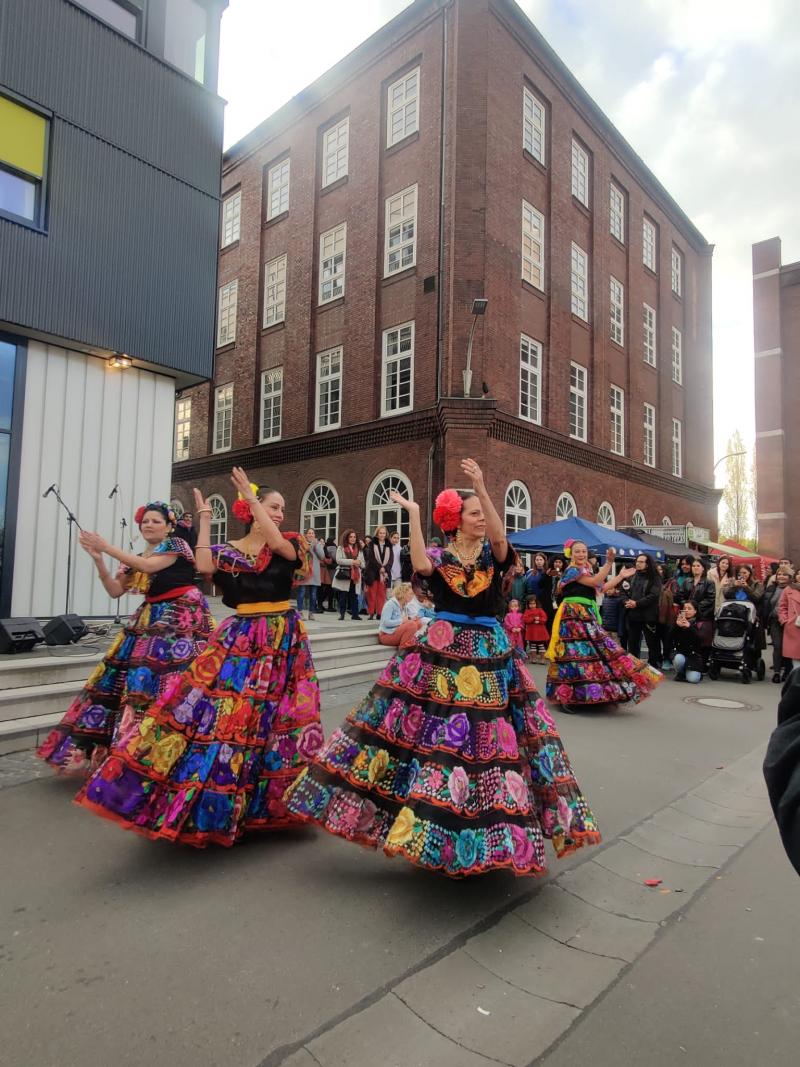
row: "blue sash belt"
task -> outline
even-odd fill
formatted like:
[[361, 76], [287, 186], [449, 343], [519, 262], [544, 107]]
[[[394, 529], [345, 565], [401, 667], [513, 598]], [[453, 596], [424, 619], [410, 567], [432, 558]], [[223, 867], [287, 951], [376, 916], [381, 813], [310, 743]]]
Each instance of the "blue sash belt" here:
[[471, 616], [463, 614], [446, 611], [436, 611], [435, 616], [436, 620], [440, 619], [464, 625], [472, 625], [492, 628], [500, 626], [496, 618], [487, 616]]

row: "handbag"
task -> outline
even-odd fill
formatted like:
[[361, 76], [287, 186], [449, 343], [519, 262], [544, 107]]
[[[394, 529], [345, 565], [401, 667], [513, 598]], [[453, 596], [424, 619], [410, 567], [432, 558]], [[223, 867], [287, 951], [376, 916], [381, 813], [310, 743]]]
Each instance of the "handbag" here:
[[335, 579], [339, 581], [351, 581], [351, 568], [344, 566], [338, 566], [335, 573]]

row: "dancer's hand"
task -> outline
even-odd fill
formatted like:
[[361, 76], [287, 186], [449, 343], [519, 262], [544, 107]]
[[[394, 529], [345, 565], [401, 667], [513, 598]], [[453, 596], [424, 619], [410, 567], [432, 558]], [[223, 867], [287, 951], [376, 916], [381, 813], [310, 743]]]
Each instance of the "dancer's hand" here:
[[193, 488], [193, 494], [195, 505], [195, 514], [199, 514], [202, 512], [206, 512], [211, 513], [211, 508], [209, 503], [203, 496], [202, 492], [197, 488]]
[[257, 497], [253, 490], [249, 479], [245, 471], [239, 467], [233, 467], [231, 475], [231, 480], [234, 486], [243, 499], [251, 503], [256, 501]]
[[409, 512], [415, 511], [419, 512], [419, 505], [417, 502], [408, 500], [395, 490], [390, 491], [390, 499], [404, 509]]
[[480, 466], [472, 458], [468, 458], [461, 461], [461, 468], [464, 474], [469, 478], [472, 483], [473, 489], [477, 492], [485, 488], [484, 479]]
[[623, 578], [628, 578], [633, 576], [636, 572], [636, 567], [629, 567], [627, 568], [623, 568], [620, 573]]
[[[616, 551], [613, 547], [609, 547], [606, 552], [606, 562], [613, 564], [616, 557]], [[635, 567], [634, 570], [635, 573]]]
[[83, 531], [79, 536], [81, 547], [85, 549], [94, 559], [98, 555], [109, 552], [110, 547], [107, 541], [98, 534], [88, 531]]

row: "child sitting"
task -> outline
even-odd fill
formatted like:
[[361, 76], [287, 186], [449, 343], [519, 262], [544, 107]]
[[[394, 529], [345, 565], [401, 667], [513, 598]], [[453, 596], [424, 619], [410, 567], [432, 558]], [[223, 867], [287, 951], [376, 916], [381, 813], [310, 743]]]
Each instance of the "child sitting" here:
[[544, 654], [549, 644], [550, 636], [546, 626], [547, 620], [546, 612], [539, 605], [535, 595], [530, 595], [527, 600], [527, 606], [523, 616], [525, 627], [525, 642], [529, 656], [533, 652], [534, 661], [539, 662], [544, 662]]
[[503, 621], [504, 628], [513, 646], [524, 652], [523, 624], [523, 616], [520, 610], [520, 602], [516, 599], [511, 599], [508, 606], [508, 610]]

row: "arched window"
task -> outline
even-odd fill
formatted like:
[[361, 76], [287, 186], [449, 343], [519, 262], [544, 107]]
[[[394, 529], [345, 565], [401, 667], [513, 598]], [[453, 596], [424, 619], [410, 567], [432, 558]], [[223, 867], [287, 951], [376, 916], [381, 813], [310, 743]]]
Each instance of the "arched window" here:
[[646, 521], [644, 513], [640, 509], [636, 509], [633, 514], [632, 518], [632, 522], [633, 526], [638, 527], [643, 527], [646, 525]]
[[228, 515], [226, 503], [222, 497], [215, 495], [211, 495], [208, 499], [209, 506], [211, 507], [211, 517], [210, 540], [211, 545], [221, 544], [227, 542], [227, 525]]
[[661, 525], [666, 526], [670, 526], [674, 524], [669, 516], [664, 516], [661, 521]]
[[597, 517], [597, 523], [602, 526], [614, 529], [616, 528], [615, 512], [612, 505], [608, 501], [603, 501], [598, 508]]
[[390, 533], [399, 532], [404, 540], [409, 536], [408, 513], [390, 500], [390, 492], [394, 490], [398, 492], [409, 500], [413, 500], [413, 491], [410, 480], [401, 471], [389, 470], [381, 473], [372, 483], [367, 493], [366, 522], [366, 533], [372, 534], [376, 528], [382, 525], [386, 526]]
[[308, 527], [312, 527], [319, 538], [326, 540], [331, 537], [335, 538], [338, 530], [338, 515], [339, 505], [337, 493], [333, 486], [326, 482], [320, 481], [312, 484], [306, 491], [303, 497], [301, 508], [301, 529], [304, 533]]
[[559, 497], [556, 506], [556, 520], [560, 520], [566, 518], [577, 517], [577, 506], [573, 497], [570, 493], [564, 492]]
[[182, 503], [179, 498], [175, 498], [170, 502], [170, 506], [175, 514], [176, 518], [179, 520], [184, 513], [185, 509]]
[[505, 526], [508, 533], [514, 533], [518, 531], [527, 529], [531, 524], [531, 503], [528, 491], [524, 484], [518, 481], [512, 481], [508, 486], [505, 497]]

